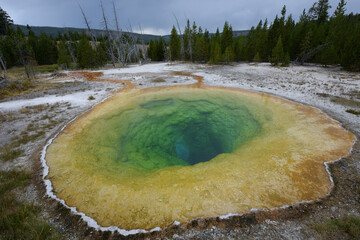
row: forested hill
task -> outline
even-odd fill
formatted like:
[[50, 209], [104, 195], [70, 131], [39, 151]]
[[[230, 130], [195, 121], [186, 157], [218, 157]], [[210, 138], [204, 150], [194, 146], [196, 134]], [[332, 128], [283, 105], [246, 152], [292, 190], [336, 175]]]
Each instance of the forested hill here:
[[[74, 33], [79, 33], [80, 35], [83, 31], [87, 31], [86, 29], [78, 28], [66, 28], [42, 26], [31, 26], [31, 30], [35, 33], [36, 36], [40, 36], [42, 33], [46, 33], [46, 35], [53, 37], [59, 36], [58, 35], [58, 33], [65, 34], [63, 33], [67, 33], [70, 31]], [[154, 35], [148, 34], [143, 34], [131, 33], [137, 36], [137, 38], [144, 40], [145, 42], [149, 42], [151, 40], [155, 40], [160, 39], [161, 36]], [[28, 34], [29, 31], [27, 27], [28, 26], [15, 24], [11, 26], [15, 29], [17, 29], [17, 27], [21, 27], [20, 28], [25, 35], [29, 35]], [[100, 30], [96, 29], [94, 31], [96, 35], [102, 35], [104, 32], [104, 30]], [[164, 36], [165, 40], [170, 38], [169, 37], [171, 36]], [[129, 33], [127, 32], [123, 32], [127, 34]]]
[[[86, 31], [86, 29], [78, 28], [66, 28], [42, 26], [31, 26], [31, 30], [35, 33], [36, 37], [41, 35], [41, 33], [45, 33], [49, 36], [54, 37], [58, 36], [58, 33], [64, 34], [70, 31], [74, 33], [76, 32], [80, 34], [84, 31]], [[142, 34], [132, 33], [134, 34], [140, 39], [146, 42], [150, 42], [152, 40], [158, 40], [162, 37], [165, 41], [165, 42], [169, 42], [170, 38], [170, 35], [161, 36], [157, 35], [145, 34], [140, 35]], [[29, 31], [27, 27], [28, 26], [15, 24], [11, 26], [15, 29], [20, 26], [20, 28], [24, 34], [28, 35]], [[239, 31], [233, 31], [234, 38], [235, 37], [242, 36], [246, 36], [249, 32], [249, 30], [243, 30]], [[96, 34], [100, 35], [104, 33], [104, 30], [94, 30]]]

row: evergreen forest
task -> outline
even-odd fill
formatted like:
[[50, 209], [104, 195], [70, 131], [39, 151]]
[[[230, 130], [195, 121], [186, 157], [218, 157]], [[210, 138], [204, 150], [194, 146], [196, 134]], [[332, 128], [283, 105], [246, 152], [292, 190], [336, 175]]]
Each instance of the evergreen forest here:
[[111, 32], [106, 28], [105, 34], [94, 36], [89, 28], [81, 34], [69, 32], [52, 37], [43, 33], [37, 37], [28, 25], [27, 35], [19, 27], [16, 29], [12, 27], [13, 19], [0, 7], [0, 68], [2, 73], [14, 66], [24, 66], [28, 77], [31, 78], [31, 69], [36, 65], [48, 65], [57, 64], [64, 69], [76, 69], [100, 67], [110, 63], [114, 66], [118, 63], [122, 65], [132, 62], [165, 61], [182, 61], [215, 64], [226, 64], [243, 61], [258, 62], [268, 62], [277, 66], [288, 66], [290, 62], [299, 64], [310, 63], [316, 63], [324, 65], [340, 65], [347, 71], [360, 71], [360, 13], [347, 13], [346, 0], [341, 0], [332, 12], [329, 0], [318, 0], [308, 10], [304, 9], [298, 20], [293, 19], [292, 14], [288, 14], [285, 5], [271, 23], [268, 19], [260, 20], [257, 26], [252, 27], [247, 35], [234, 37], [231, 23], [225, 22], [221, 32], [219, 27], [215, 34], [187, 20], [184, 29], [173, 26], [168, 43], [162, 38], [145, 43], [129, 34], [119, 34], [119, 31]]

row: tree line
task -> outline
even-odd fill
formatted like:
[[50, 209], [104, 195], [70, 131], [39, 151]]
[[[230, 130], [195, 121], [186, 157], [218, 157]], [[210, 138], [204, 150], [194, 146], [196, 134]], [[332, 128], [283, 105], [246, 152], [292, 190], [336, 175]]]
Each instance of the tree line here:
[[324, 65], [340, 64], [345, 70], [360, 71], [360, 14], [346, 14], [346, 0], [341, 0], [332, 15], [328, 12], [331, 8], [327, 0], [318, 0], [306, 12], [305, 8], [297, 23], [290, 14], [288, 15], [285, 5], [270, 25], [267, 19], [261, 20], [256, 27], [252, 27], [246, 36], [233, 37], [232, 26], [226, 21], [220, 34], [219, 27], [214, 35], [188, 20], [183, 31], [178, 24], [172, 27], [169, 44], [164, 39], [152, 40], [146, 44], [130, 34], [124, 34], [119, 27], [117, 19], [115, 5], [113, 5], [115, 31], [108, 28], [109, 22], [102, 5], [103, 21], [105, 35], [96, 35], [90, 26], [82, 7], [81, 9], [88, 31], [81, 34], [69, 32], [64, 34], [59, 33], [57, 37], [53, 37], [43, 34], [36, 36], [29, 26], [27, 36], [22, 32], [20, 28], [14, 29], [10, 26], [14, 23], [8, 14], [0, 7], [0, 67], [1, 73], [5, 73], [7, 68], [20, 65], [24, 66], [29, 79], [33, 74], [33, 65], [43, 65], [58, 64], [63, 68], [93, 68], [102, 66], [108, 63], [124, 65], [130, 62], [146, 62], [149, 58], [153, 61], [173, 61], [177, 60], [215, 64], [225, 64], [236, 61], [270, 62], [274, 65], [288, 66], [290, 61], [300, 63], [320, 63]]
[[232, 26], [225, 22], [221, 35], [218, 28], [215, 34], [210, 35], [207, 29], [203, 32], [201, 27], [197, 27], [195, 21], [191, 27], [188, 19], [183, 35], [181, 29], [173, 26], [169, 46], [169, 60], [176, 60], [206, 62], [218, 64], [236, 61], [270, 62], [274, 65], [287, 66], [292, 61], [299, 63], [319, 63], [325, 65], [340, 64], [345, 70], [360, 71], [360, 14], [346, 14], [346, 0], [341, 0], [331, 17], [329, 11], [331, 7], [328, 0], [317, 0], [307, 12], [305, 9], [296, 23], [291, 14], [287, 15], [286, 5], [282, 8], [280, 16], [276, 16], [273, 22], [269, 25], [268, 20], [261, 20], [256, 27], [252, 27], [249, 33], [245, 36], [233, 37]]
[[108, 23], [103, 6], [101, 5], [103, 15], [104, 27], [105, 32], [101, 35], [94, 34], [96, 33], [90, 26], [82, 7], [81, 10], [87, 27], [87, 31], [80, 34], [76, 32], [70, 32], [64, 34], [58, 33], [58, 37], [51, 37], [44, 33], [37, 37], [28, 25], [28, 34], [25, 35], [18, 26], [16, 30], [12, 27], [13, 21], [9, 15], [0, 7], [0, 72], [5, 75], [6, 69], [15, 66], [24, 66], [28, 79], [34, 75], [33, 70], [33, 65], [46, 65], [59, 64], [63, 69], [74, 68], [94, 68], [103, 66], [108, 63], [124, 65], [130, 62], [146, 61], [148, 59], [147, 54], [147, 49], [144, 44], [133, 34], [125, 34], [119, 27], [117, 20], [115, 5], [113, 5], [116, 29], [111, 31], [108, 27]]

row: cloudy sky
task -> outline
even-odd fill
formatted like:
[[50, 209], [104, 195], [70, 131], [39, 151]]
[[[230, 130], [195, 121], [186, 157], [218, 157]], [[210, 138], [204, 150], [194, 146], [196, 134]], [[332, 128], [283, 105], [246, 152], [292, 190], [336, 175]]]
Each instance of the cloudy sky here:
[[[110, 21], [114, 20], [113, 19], [112, 1], [116, 4], [118, 18], [122, 28], [127, 30], [131, 24], [134, 31], [139, 31], [139, 25], [145, 33], [161, 35], [169, 34], [172, 26], [176, 23], [174, 15], [176, 15], [183, 29], [187, 18], [213, 33], [218, 26], [221, 30], [225, 21], [228, 21], [232, 26], [234, 30], [245, 30], [250, 28], [258, 23], [260, 19], [268, 18], [269, 22], [273, 20], [276, 14], [280, 14], [283, 5], [287, 5], [287, 14], [291, 13], [296, 21], [304, 8], [309, 9], [315, 0], [213, 0], [103, 0], [104, 7]], [[100, 0], [0, 0], [0, 7], [4, 9], [9, 14], [16, 24], [21, 24], [33, 26], [79, 27], [83, 28], [85, 24], [80, 11], [79, 4], [82, 6], [93, 28], [102, 28], [100, 4]], [[347, 0], [347, 12], [360, 13], [360, 0]], [[330, 0], [331, 7], [330, 12], [332, 14], [340, 0]]]

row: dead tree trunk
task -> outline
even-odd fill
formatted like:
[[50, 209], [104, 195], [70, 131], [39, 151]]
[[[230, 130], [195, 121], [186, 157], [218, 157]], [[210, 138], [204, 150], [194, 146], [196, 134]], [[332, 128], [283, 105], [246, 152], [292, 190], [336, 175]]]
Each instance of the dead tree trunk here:
[[31, 79], [32, 73], [31, 75], [32, 68], [31, 70], [31, 66], [28, 65], [27, 57], [28, 59], [29, 55], [24, 46], [24, 43], [16, 36], [12, 38], [15, 44], [19, 59], [19, 62], [24, 66], [26, 75], [28, 79]]
[[305, 53], [301, 54], [295, 61], [295, 62], [301, 64], [299, 65], [303, 65], [306, 61], [312, 57], [320, 51], [328, 47], [329, 45], [329, 43], [325, 43], [325, 44], [320, 45], [316, 47]]
[[68, 50], [72, 58], [74, 64], [77, 65], [77, 60], [75, 55], [74, 52], [72, 45], [74, 43], [71, 41], [69, 41], [68, 44], [66, 44]]
[[111, 33], [108, 27], [108, 24], [104, 9], [102, 1], [101, 2], [101, 6], [103, 18], [104, 23], [107, 36], [107, 38], [109, 46], [110, 54], [112, 62], [113, 67], [115, 67], [115, 61], [114, 52], [112, 44], [112, 38]]
[[6, 66], [6, 62], [3, 56], [1, 50], [0, 53], [0, 72], [3, 78], [6, 78], [7, 69]]
[[125, 64], [125, 50], [126, 44], [124, 44], [124, 42], [122, 34], [122, 30], [120, 29], [115, 4], [113, 1], [114, 21], [115, 19], [116, 30], [116, 34], [114, 42], [114, 44], [117, 54], [117, 59], [120, 65], [124, 66]]
[[176, 20], [179, 33], [179, 35], [181, 43], [180, 55], [182, 59], [183, 61], [185, 57], [184, 41], [183, 34], [182, 34], [179, 22], [175, 14], [173, 14], [175, 19]]
[[139, 51], [137, 43], [137, 38], [133, 31], [131, 23], [129, 21], [129, 30], [128, 28], [129, 36], [129, 47], [128, 58], [128, 62], [132, 57], [136, 58], [133, 60], [138, 61], [139, 57]]
[[[141, 35], [141, 49], [143, 58], [145, 63], [147, 62], [147, 49], [143, 39], [144, 39], [143, 36], [143, 32], [140, 24], [139, 23], [139, 27]], [[142, 64], [142, 62], [139, 63]], [[141, 59], [140, 60], [141, 62]]]
[[85, 22], [88, 29], [89, 33], [91, 37], [93, 46], [96, 48], [97, 44], [97, 40], [96, 36], [91, 28], [86, 16], [85, 13], [80, 5], [79, 6], [81, 11]]

